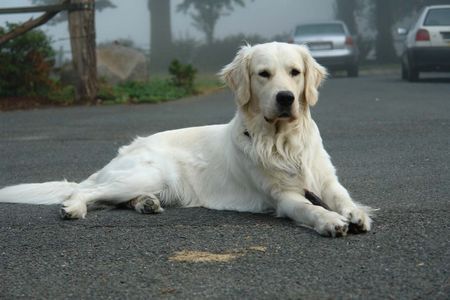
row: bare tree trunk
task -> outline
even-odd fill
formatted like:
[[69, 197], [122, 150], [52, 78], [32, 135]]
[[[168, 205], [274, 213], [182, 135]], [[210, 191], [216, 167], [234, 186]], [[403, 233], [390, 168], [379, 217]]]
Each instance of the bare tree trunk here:
[[356, 35], [357, 33], [356, 23], [355, 19], [356, 3], [357, 5], [356, 0], [336, 0], [335, 5], [336, 5], [335, 9], [336, 15], [338, 19], [345, 22], [349, 29], [352, 34]]
[[210, 22], [204, 26], [204, 30], [206, 38], [206, 42], [208, 45], [212, 45], [214, 41], [214, 33], [217, 20], [217, 19], [213, 20], [210, 20]]
[[75, 101], [79, 103], [86, 102], [92, 102], [96, 99], [97, 87], [96, 44], [95, 27], [95, 0], [71, 0], [71, 4], [78, 4], [83, 6], [84, 8], [80, 10], [75, 10], [69, 11], [68, 18], [72, 54], [73, 66], [76, 73], [76, 80]]
[[151, 29], [150, 46], [150, 71], [157, 71], [155, 72], [167, 71], [172, 54], [172, 40], [171, 23], [170, 0], [148, 0], [148, 7], [150, 11], [150, 25]]
[[391, 0], [376, 0], [375, 3], [375, 20], [377, 31], [376, 44], [375, 42], [376, 52], [376, 58], [378, 62], [386, 63], [395, 62], [398, 60], [394, 47], [393, 37], [391, 29], [393, 24], [392, 7]]

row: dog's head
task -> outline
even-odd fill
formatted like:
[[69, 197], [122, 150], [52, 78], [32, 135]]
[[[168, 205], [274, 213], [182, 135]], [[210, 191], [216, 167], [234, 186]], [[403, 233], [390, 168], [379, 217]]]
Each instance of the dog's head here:
[[232, 62], [223, 68], [219, 74], [226, 84], [232, 89], [235, 94], [238, 107], [252, 116], [262, 115], [268, 123], [272, 123], [276, 121], [292, 121], [299, 118], [303, 104], [312, 106], [318, 101], [318, 88], [327, 74], [325, 68], [318, 64], [304, 46], [274, 42], [252, 46], [245, 46], [240, 49]]

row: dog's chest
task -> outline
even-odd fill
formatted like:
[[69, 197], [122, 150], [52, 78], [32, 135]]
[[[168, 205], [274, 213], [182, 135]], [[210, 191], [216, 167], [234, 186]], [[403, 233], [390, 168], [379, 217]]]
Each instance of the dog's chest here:
[[303, 189], [305, 185], [307, 180], [305, 175], [304, 168], [287, 169], [289, 170], [284, 169], [280, 170], [281, 169], [264, 169], [264, 176], [266, 177], [266, 181], [271, 185], [271, 189], [284, 190], [292, 190]]
[[318, 185], [311, 161], [311, 157], [309, 157], [307, 153], [302, 153], [294, 158], [279, 158], [279, 160], [273, 160], [273, 164], [261, 167], [261, 172], [265, 178], [265, 182], [269, 184], [271, 190], [287, 190], [303, 192], [304, 189], [308, 189], [314, 191], [317, 189]]

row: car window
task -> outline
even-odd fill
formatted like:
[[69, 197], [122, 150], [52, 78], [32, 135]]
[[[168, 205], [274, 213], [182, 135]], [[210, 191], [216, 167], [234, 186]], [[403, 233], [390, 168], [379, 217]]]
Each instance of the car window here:
[[445, 8], [440, 9], [433, 9], [429, 10], [429, 11], [424, 22], [425, 27], [426, 26], [450, 26], [450, 8]]
[[340, 24], [309, 24], [307, 25], [301, 25], [296, 27], [295, 34], [296, 36], [307, 35], [315, 35], [336, 34], [345, 34], [344, 27]]

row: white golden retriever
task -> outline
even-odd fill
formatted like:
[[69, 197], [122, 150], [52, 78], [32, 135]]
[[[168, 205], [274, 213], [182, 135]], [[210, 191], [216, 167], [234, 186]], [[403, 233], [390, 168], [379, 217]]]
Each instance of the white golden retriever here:
[[259, 45], [242, 47], [233, 61], [220, 72], [220, 76], [234, 92], [237, 105], [236, 115], [228, 124], [189, 128], [158, 133], [144, 138], [138, 138], [131, 144], [120, 149], [118, 155], [102, 169], [79, 184], [64, 181], [12, 186], [0, 190], [0, 202], [43, 204], [62, 203], [61, 216], [66, 219], [85, 218], [88, 207], [105, 202], [114, 205], [125, 205], [143, 213], [163, 212], [161, 206], [178, 205], [186, 207], [205, 207], [210, 209], [260, 213], [274, 211], [278, 217], [286, 217], [314, 229], [321, 235], [337, 237], [346, 235], [349, 229], [358, 232], [369, 231], [371, 226], [370, 208], [353, 202], [347, 191], [339, 182], [329, 157], [323, 146], [319, 131], [311, 117], [309, 108], [318, 101], [318, 88], [326, 75], [326, 70], [315, 61], [304, 46], [273, 42]]

